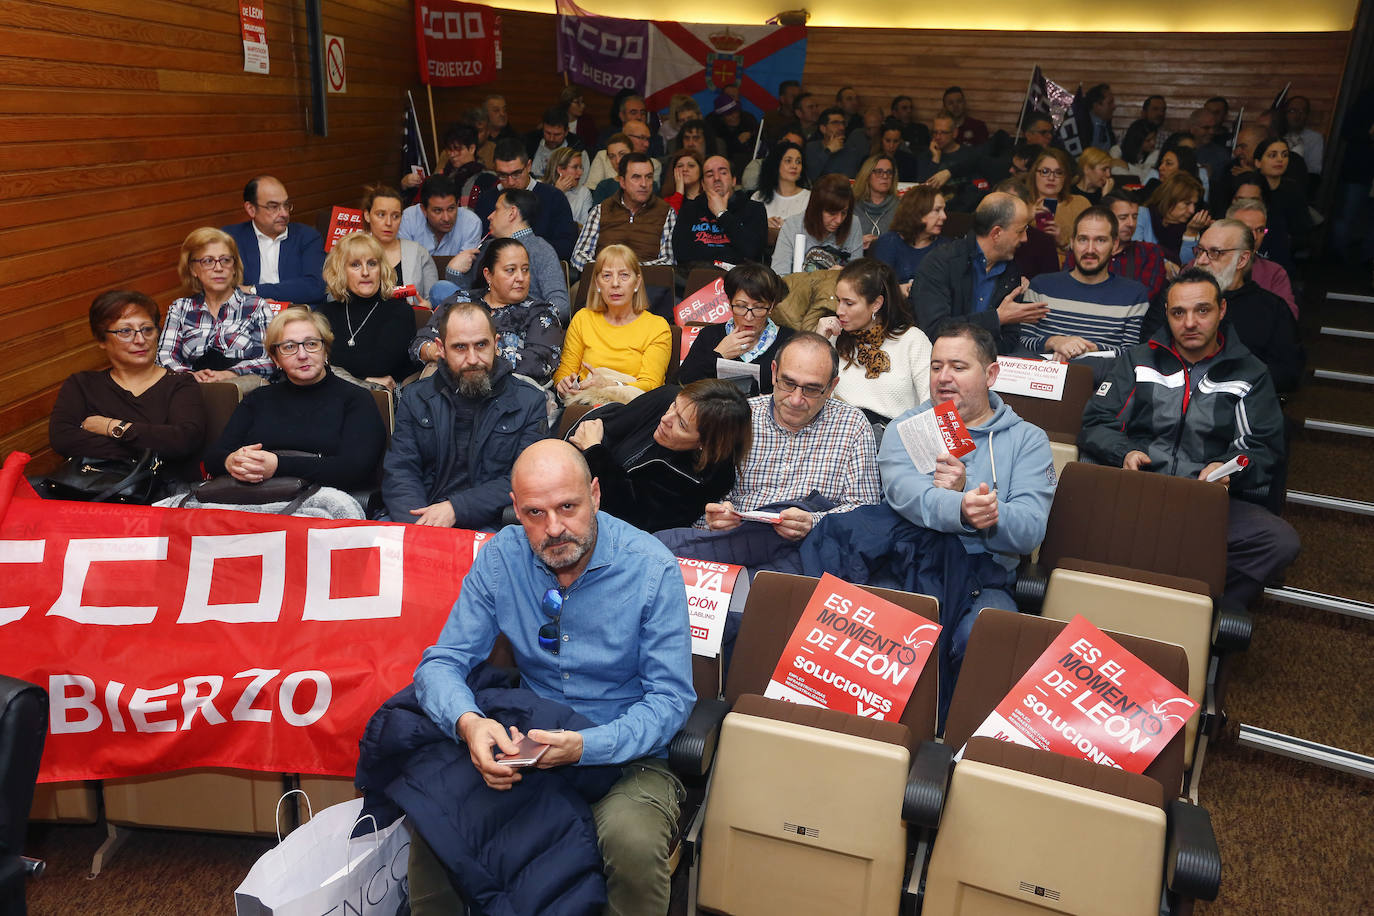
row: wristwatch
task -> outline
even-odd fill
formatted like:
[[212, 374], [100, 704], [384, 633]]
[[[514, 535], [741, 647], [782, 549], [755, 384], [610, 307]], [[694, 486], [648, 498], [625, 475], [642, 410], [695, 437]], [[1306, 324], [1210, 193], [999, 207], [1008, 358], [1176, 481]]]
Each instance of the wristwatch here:
[[123, 437], [131, 426], [132, 425], [131, 421], [124, 421], [115, 425], [110, 434], [113, 438], [118, 439], [123, 438]]

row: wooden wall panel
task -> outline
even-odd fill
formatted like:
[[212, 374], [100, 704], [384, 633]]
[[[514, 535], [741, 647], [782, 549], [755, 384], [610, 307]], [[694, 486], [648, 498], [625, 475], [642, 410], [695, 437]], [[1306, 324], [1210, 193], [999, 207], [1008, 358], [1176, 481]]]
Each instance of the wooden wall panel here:
[[[945, 86], [963, 86], [971, 112], [994, 129], [1013, 131], [1031, 71], [1038, 62], [1047, 77], [1071, 89], [1081, 82], [1086, 87], [1102, 81], [1111, 83], [1117, 102], [1115, 125], [1119, 136], [1138, 115], [1140, 103], [1149, 94], [1164, 94], [1169, 104], [1169, 125], [1179, 127], [1206, 98], [1220, 94], [1231, 100], [1233, 115], [1242, 104], [1251, 112], [1267, 107], [1286, 82], [1293, 81], [1293, 92], [1311, 97], [1316, 130], [1328, 128], [1350, 44], [1349, 32], [1307, 33], [1152, 34], [813, 28], [809, 30], [804, 83], [807, 88], [831, 100], [839, 87], [852, 84], [869, 103], [886, 109], [896, 94], [911, 95], [919, 117], [927, 122], [939, 108]], [[866, 66], [866, 61], [882, 61], [881, 67]]]
[[16, 448], [35, 454], [35, 470], [55, 462], [47, 447], [46, 418], [58, 385], [73, 371], [100, 366], [103, 357], [90, 342], [85, 318], [91, 298], [110, 287], [140, 288], [166, 307], [180, 292], [175, 266], [181, 240], [191, 228], [242, 221], [241, 188], [252, 175], [269, 171], [283, 180], [297, 206], [295, 220], [312, 224], [319, 210], [357, 199], [364, 184], [399, 174], [401, 116], [405, 90], [415, 88], [413, 11], [409, 0], [336, 0], [324, 5], [324, 32], [344, 37], [348, 54], [347, 94], [328, 96], [329, 138], [309, 133], [308, 43], [302, 3], [264, 3], [271, 70], [268, 76], [244, 73], [236, 3], [205, 5], [191, 0], [11, 0], [0, 28], [0, 290], [0, 456]]

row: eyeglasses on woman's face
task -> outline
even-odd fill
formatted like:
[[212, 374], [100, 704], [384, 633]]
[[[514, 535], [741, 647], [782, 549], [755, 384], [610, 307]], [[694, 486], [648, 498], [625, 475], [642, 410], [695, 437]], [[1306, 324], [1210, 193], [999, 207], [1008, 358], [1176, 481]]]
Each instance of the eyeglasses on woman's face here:
[[274, 348], [275, 352], [289, 356], [294, 354], [300, 349], [312, 354], [320, 351], [324, 342], [319, 338], [310, 338], [300, 341], [289, 340], [278, 343]]

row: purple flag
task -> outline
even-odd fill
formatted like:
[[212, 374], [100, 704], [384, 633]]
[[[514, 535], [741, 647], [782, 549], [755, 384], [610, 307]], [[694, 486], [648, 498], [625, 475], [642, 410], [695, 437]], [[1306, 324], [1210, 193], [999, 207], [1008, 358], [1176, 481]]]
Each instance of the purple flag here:
[[596, 16], [574, 15], [558, 15], [558, 67], [572, 82], [612, 94], [627, 88], [643, 94], [646, 80], [649, 24], [645, 21]]

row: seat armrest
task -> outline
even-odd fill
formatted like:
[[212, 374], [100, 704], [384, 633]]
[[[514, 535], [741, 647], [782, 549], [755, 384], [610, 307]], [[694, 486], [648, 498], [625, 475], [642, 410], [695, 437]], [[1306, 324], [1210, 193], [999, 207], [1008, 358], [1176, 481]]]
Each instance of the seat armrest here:
[[702, 777], [710, 768], [723, 719], [730, 709], [730, 703], [721, 699], [710, 698], [698, 700], [682, 729], [672, 739], [669, 746], [669, 765], [679, 776]]
[[1166, 881], [1170, 890], [1181, 897], [1190, 899], [1215, 900], [1219, 890], [1221, 874], [1221, 860], [1210, 817], [1206, 809], [1181, 799], [1173, 799], [1168, 806]]
[[506, 506], [502, 511], [500, 523], [500, 527], [508, 527], [517, 524], [519, 521], [513, 506]]
[[934, 829], [938, 827], [953, 762], [954, 748], [931, 741], [921, 743], [910, 770], [904, 793], [902, 816], [904, 821], [909, 825]]
[[1251, 641], [1253, 626], [1253, 618], [1248, 610], [1236, 602], [1223, 599], [1217, 602], [1217, 613], [1213, 643], [1215, 651], [1219, 654], [1246, 651]]
[[1018, 568], [1014, 596], [1018, 610], [1023, 613], [1039, 614], [1043, 605], [1048, 584], [1048, 571], [1038, 563], [1023, 562]]

